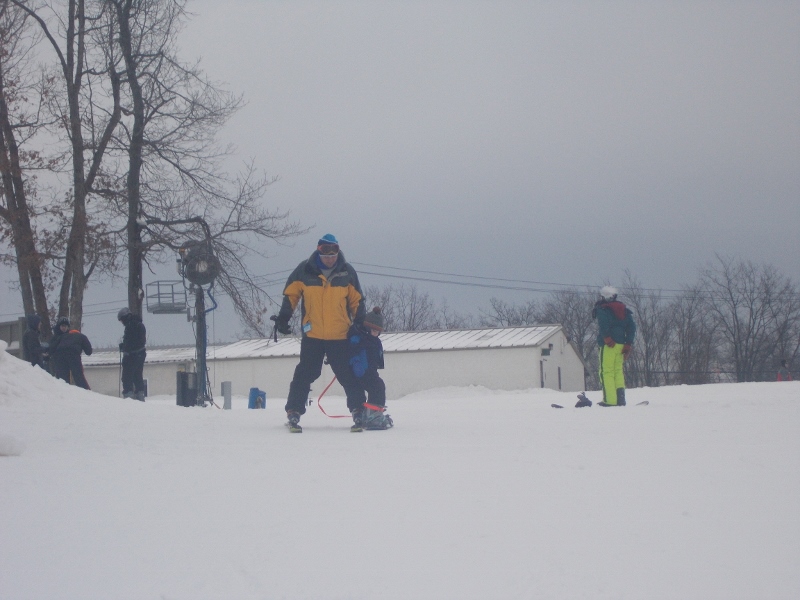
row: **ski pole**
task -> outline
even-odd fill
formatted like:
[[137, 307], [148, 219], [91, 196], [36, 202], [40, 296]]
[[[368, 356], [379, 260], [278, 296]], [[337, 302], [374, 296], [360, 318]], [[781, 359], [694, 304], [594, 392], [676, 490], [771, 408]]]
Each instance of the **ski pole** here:
[[272, 335], [273, 338], [276, 343], [278, 342], [277, 317], [273, 314], [270, 318], [274, 323]]

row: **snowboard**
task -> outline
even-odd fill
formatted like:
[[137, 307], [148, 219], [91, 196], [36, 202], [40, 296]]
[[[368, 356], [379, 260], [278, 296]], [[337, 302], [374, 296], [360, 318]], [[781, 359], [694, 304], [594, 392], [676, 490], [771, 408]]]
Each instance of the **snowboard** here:
[[[642, 406], [649, 405], [649, 401], [645, 400], [634, 404], [637, 406]], [[557, 404], [553, 403], [552, 405], [551, 403], [551, 407], [556, 408], [564, 408], [564, 406], [562, 405]], [[615, 406], [617, 405], [612, 405]]]

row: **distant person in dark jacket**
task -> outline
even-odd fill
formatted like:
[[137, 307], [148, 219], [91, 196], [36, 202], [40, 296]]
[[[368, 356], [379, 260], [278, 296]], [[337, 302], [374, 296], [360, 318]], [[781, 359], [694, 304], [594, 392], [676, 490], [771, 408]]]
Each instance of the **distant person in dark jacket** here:
[[70, 329], [70, 321], [65, 317], [60, 317], [57, 324], [60, 333], [51, 340], [50, 353], [54, 368], [54, 372], [57, 377], [69, 383], [71, 375], [74, 384], [85, 389], [91, 389], [84, 375], [81, 354], [91, 355], [93, 351], [91, 344], [86, 336], [76, 329]]
[[362, 425], [364, 429], [387, 429], [394, 425], [391, 417], [385, 413], [386, 397], [385, 384], [377, 371], [384, 368], [384, 356], [382, 343], [379, 337], [384, 328], [384, 318], [379, 307], [374, 307], [365, 317], [361, 326], [353, 324], [348, 335], [351, 346], [351, 357], [349, 362], [358, 382], [367, 394], [367, 401], [364, 405]]
[[122, 354], [122, 373], [121, 377], [123, 398], [132, 398], [145, 402], [145, 388], [143, 376], [143, 371], [146, 355], [146, 329], [140, 317], [132, 313], [129, 308], [125, 307], [118, 312], [118, 319], [124, 326], [123, 340], [119, 347]]
[[69, 321], [67, 317], [59, 317], [56, 321], [52, 328], [52, 336], [49, 343], [49, 357], [48, 366], [51, 373], [57, 377], [57, 369], [56, 364], [58, 358], [53, 356], [52, 349], [57, 346], [58, 340], [61, 336], [67, 333], [69, 329]]
[[785, 359], [781, 359], [781, 365], [777, 372], [777, 381], [791, 381], [793, 380], [791, 372], [788, 367]]
[[630, 355], [635, 337], [636, 327], [632, 313], [623, 303], [617, 300], [618, 291], [613, 286], [604, 286], [600, 292], [600, 298], [593, 309], [592, 316], [598, 321], [598, 332], [597, 341], [599, 349], [600, 380], [603, 391], [603, 401], [599, 402], [600, 406], [626, 406], [625, 391], [624, 362]]
[[45, 360], [45, 354], [42, 348], [40, 337], [40, 329], [41, 318], [37, 315], [26, 315], [27, 328], [22, 338], [23, 358], [34, 366], [38, 366], [45, 370], [44, 358]]

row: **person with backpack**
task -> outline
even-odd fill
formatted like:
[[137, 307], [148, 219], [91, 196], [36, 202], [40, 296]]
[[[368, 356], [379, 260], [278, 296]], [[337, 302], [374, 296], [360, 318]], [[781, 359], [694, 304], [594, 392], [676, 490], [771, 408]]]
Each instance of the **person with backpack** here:
[[277, 331], [286, 335], [291, 334], [290, 320], [295, 309], [301, 304], [301, 338], [300, 361], [296, 367], [285, 406], [289, 430], [295, 434], [303, 431], [298, 422], [305, 412], [311, 385], [321, 375], [323, 362], [326, 358], [347, 396], [347, 404], [356, 425], [362, 422], [365, 392], [357, 382], [348, 362], [350, 358], [348, 332], [353, 323], [360, 325], [365, 315], [363, 296], [356, 271], [346, 260], [334, 235], [327, 234], [318, 240], [316, 249], [309, 258], [301, 262], [287, 279], [281, 308], [274, 321]]
[[41, 317], [35, 314], [26, 316], [27, 328], [22, 338], [23, 358], [32, 365], [45, 369], [45, 362], [46, 354], [43, 350], [40, 338], [40, 329]]
[[377, 371], [384, 368], [383, 346], [379, 337], [384, 328], [384, 318], [379, 307], [375, 306], [365, 317], [362, 326], [353, 325], [348, 336], [351, 344], [351, 357], [349, 362], [358, 382], [367, 394], [367, 400], [364, 406], [362, 423], [355, 423], [351, 429], [356, 432], [359, 428], [373, 430], [384, 430], [393, 426], [393, 421], [389, 415], [385, 414], [386, 396], [385, 384]]
[[599, 402], [599, 406], [626, 406], [625, 390], [624, 363], [630, 355], [636, 334], [636, 327], [632, 312], [621, 301], [617, 300], [618, 292], [613, 286], [605, 286], [600, 291], [600, 297], [593, 308], [592, 315], [598, 324], [599, 369], [600, 381], [603, 392], [603, 401]]
[[131, 398], [145, 402], [145, 386], [143, 376], [143, 370], [146, 357], [146, 328], [141, 318], [130, 311], [129, 307], [123, 307], [118, 313], [117, 317], [119, 322], [123, 324], [124, 328], [123, 339], [119, 346], [121, 356], [121, 377], [123, 398]]
[[57, 324], [60, 333], [51, 340], [50, 349], [50, 355], [54, 364], [54, 373], [56, 377], [70, 383], [70, 375], [74, 384], [88, 390], [90, 387], [84, 375], [81, 354], [91, 355], [93, 351], [92, 346], [88, 338], [77, 329], [70, 329], [70, 320], [65, 317], [59, 317]]

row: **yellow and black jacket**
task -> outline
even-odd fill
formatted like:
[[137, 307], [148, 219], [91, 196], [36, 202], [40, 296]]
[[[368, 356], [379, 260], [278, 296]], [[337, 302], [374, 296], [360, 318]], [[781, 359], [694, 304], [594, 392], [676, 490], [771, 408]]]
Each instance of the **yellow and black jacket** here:
[[284, 290], [284, 298], [278, 318], [288, 320], [302, 299], [301, 326], [304, 335], [313, 338], [327, 340], [342, 340], [347, 339], [348, 330], [353, 322], [362, 322], [365, 315], [363, 296], [356, 271], [345, 259], [342, 252], [327, 279], [318, 265], [317, 253], [315, 251], [310, 258], [300, 263], [289, 277]]

